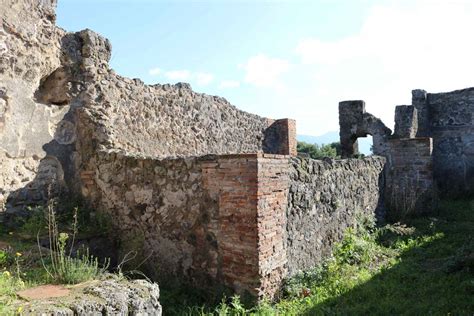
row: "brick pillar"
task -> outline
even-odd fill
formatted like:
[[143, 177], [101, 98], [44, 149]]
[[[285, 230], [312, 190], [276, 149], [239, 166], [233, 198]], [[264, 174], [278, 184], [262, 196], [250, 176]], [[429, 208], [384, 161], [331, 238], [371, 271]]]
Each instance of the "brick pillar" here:
[[258, 158], [258, 206], [257, 210], [258, 228], [258, 246], [260, 286], [258, 296], [267, 296], [272, 298], [279, 290], [281, 283], [287, 272], [285, 267], [287, 260], [285, 247], [286, 213], [289, 185], [289, 178], [288, 174], [289, 164], [288, 158], [275, 155], [264, 154], [263, 157]]
[[269, 120], [268, 127], [265, 133], [264, 148], [264, 152], [266, 153], [284, 155], [297, 156], [296, 124], [295, 120], [284, 118], [286, 119], [273, 120]]
[[286, 273], [284, 266], [286, 262], [286, 253], [283, 248], [284, 238], [288, 184], [288, 156], [282, 156], [262, 154], [220, 155], [216, 160], [203, 163], [203, 182], [211, 198], [218, 200], [219, 209], [217, 243], [221, 264], [219, 273], [222, 283], [242, 295], [249, 294], [254, 297], [273, 297], [278, 290], [282, 279]]

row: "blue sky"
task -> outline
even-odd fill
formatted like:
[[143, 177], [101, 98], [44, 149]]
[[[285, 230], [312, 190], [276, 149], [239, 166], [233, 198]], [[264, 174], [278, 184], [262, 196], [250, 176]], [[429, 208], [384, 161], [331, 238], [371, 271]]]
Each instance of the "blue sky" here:
[[162, 1], [140, 0], [59, 0], [56, 23], [70, 32], [89, 28], [110, 39], [113, 47], [111, 66], [121, 75], [141, 79], [147, 83], [189, 82], [196, 91], [222, 96], [241, 109], [267, 117], [278, 118], [290, 117], [297, 120], [298, 133], [316, 135], [338, 129], [337, 105], [339, 101], [349, 99], [365, 99], [370, 112], [380, 117], [391, 127], [393, 123], [393, 106], [400, 104], [410, 104], [410, 89], [421, 88], [436, 92], [473, 86], [474, 54], [473, 34], [474, 30], [474, 7], [469, 1], [365, 1], [361, 0], [341, 1], [334, 0], [308, 1]]

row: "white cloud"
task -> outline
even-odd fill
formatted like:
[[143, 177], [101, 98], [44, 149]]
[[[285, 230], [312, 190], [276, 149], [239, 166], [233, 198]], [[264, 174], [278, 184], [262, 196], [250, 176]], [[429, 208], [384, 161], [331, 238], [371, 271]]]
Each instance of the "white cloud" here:
[[309, 102], [331, 105], [331, 119], [337, 123], [337, 102], [346, 99], [365, 99], [368, 111], [382, 118], [387, 125], [393, 125], [394, 105], [410, 104], [412, 89], [422, 88], [432, 92], [440, 92], [474, 86], [474, 41], [470, 40], [474, 26], [474, 2], [462, 1], [413, 1], [411, 2], [391, 2], [387, 5], [374, 6], [370, 11], [360, 30], [352, 36], [331, 41], [327, 41], [316, 38], [309, 38], [300, 41], [295, 50], [302, 63], [315, 74], [311, 83], [313, 87], [304, 97]]
[[161, 74], [162, 70], [159, 68], [153, 68], [149, 70], [149, 74], [153, 76], [157, 76], [157, 75]]
[[203, 86], [208, 85], [212, 80], [213, 82], [214, 77], [212, 74], [208, 73], [196, 73], [195, 75], [197, 83], [199, 86]]
[[219, 88], [236, 88], [240, 86], [240, 82], [235, 80], [222, 80], [219, 85]]
[[246, 71], [245, 77], [245, 81], [258, 87], [266, 87], [277, 86], [281, 84], [280, 79], [281, 75], [289, 70], [290, 66], [289, 62], [283, 59], [273, 58], [268, 57], [262, 54], [260, 54], [250, 58], [242, 67]]
[[171, 71], [166, 71], [164, 74], [167, 79], [174, 80], [189, 80], [191, 77], [191, 72], [187, 70], [173, 70]]

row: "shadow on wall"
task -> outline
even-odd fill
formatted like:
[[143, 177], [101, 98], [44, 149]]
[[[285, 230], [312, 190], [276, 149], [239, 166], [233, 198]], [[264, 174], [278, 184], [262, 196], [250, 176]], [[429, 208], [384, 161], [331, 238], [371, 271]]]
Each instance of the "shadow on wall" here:
[[75, 127], [72, 107], [61, 121], [57, 124], [52, 140], [42, 146], [43, 149], [46, 154], [40, 161], [33, 180], [27, 183], [22, 187], [14, 191], [8, 192], [8, 197], [4, 206], [5, 216], [5, 221], [7, 224], [13, 221], [16, 216], [24, 217], [29, 215], [28, 209], [33, 206], [44, 205], [50, 197], [55, 197], [70, 193], [70, 188], [74, 188], [75, 184], [74, 181], [75, 175], [74, 164], [74, 160], [76, 132]]
[[14, 224], [17, 217], [27, 217], [30, 215], [29, 208], [41, 205], [45, 205], [49, 198], [59, 196], [68, 192], [64, 178], [64, 171], [58, 158], [52, 155], [47, 155], [45, 158], [41, 159], [34, 179], [21, 188], [11, 192], [9, 194], [5, 204], [5, 222], [8, 226]]
[[[34, 170], [35, 174], [34, 179], [15, 191], [10, 191], [4, 206], [5, 210], [6, 223], [10, 222], [16, 216], [28, 216], [28, 206], [45, 205], [48, 198], [67, 193], [78, 184], [74, 183], [75, 175], [75, 158], [76, 124], [75, 109], [82, 105], [74, 98], [81, 93], [82, 87], [75, 76], [77, 70], [80, 51], [80, 43], [76, 34], [72, 33], [63, 37], [61, 44], [61, 66], [42, 78], [36, 90], [30, 98], [39, 106], [56, 110], [66, 107], [66, 113], [56, 125], [50, 122], [49, 131], [39, 131], [45, 133], [51, 133], [51, 128], [54, 128], [52, 140], [42, 145], [45, 155]], [[27, 145], [39, 141], [32, 138], [26, 140]], [[25, 158], [37, 159], [33, 156]]]

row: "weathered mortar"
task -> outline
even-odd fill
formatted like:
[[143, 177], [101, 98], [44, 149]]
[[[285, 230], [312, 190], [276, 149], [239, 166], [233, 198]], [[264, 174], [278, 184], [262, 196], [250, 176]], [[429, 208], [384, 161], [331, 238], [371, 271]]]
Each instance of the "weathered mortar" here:
[[363, 159], [327, 160], [323, 161], [304, 158], [292, 158], [290, 169], [290, 189], [286, 214], [287, 220], [286, 232], [287, 236], [287, 246], [288, 271], [291, 276], [299, 271], [308, 269], [321, 262], [324, 257], [329, 255], [335, 243], [340, 241], [347, 228], [355, 224], [356, 219], [361, 216], [374, 217], [383, 207], [384, 177], [383, 171], [385, 159], [381, 157], [372, 157]]

